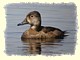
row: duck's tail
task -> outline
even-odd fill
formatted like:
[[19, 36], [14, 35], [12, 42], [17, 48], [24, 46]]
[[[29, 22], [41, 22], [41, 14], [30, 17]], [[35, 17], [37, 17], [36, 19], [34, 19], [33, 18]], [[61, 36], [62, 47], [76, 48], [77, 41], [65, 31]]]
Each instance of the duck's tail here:
[[67, 30], [63, 31], [63, 34], [69, 33], [66, 31]]
[[64, 36], [68, 36], [68, 32], [69, 33], [66, 29], [65, 31], [63, 31]]

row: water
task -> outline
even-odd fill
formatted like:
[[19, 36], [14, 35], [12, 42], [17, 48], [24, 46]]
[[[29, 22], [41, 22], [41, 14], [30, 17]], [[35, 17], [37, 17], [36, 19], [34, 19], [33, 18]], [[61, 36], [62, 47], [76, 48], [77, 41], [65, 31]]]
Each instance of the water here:
[[[75, 52], [76, 38], [76, 8], [74, 4], [69, 4], [71, 3], [67, 4], [47, 4], [31, 3], [33, 4], [27, 3], [18, 3], [14, 4], [10, 4], [5, 6], [6, 14], [6, 19], [7, 25], [5, 33], [6, 51], [5, 49], [6, 54], [11, 55], [28, 55], [37, 53], [40, 54], [45, 55], [66, 54], [74, 54]], [[69, 33], [66, 33], [70, 36], [64, 37], [64, 39], [52, 40], [46, 40], [51, 42], [46, 42], [46, 41], [42, 43], [38, 41], [42, 41], [40, 40], [35, 40], [21, 41], [21, 36], [24, 31], [29, 28], [29, 25], [26, 25], [18, 27], [17, 24], [23, 21], [27, 14], [31, 11], [34, 11], [32, 10], [36, 10], [40, 12], [42, 17], [42, 25], [47, 26], [51, 26], [59, 28], [64, 31], [65, 30]], [[36, 42], [37, 41], [39, 42]]]

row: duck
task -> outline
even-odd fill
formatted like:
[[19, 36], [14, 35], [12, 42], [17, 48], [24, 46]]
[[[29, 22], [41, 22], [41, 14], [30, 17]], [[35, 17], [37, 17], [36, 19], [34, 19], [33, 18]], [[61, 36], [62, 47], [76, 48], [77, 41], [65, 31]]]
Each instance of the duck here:
[[42, 26], [41, 23], [41, 14], [37, 11], [32, 11], [28, 13], [25, 18], [21, 23], [17, 24], [17, 26], [21, 26], [27, 24], [31, 25], [29, 26], [31, 27], [24, 32], [23, 33], [21, 37], [21, 39], [42, 39], [55, 38], [59, 38], [64, 37], [65, 31], [62, 31], [61, 29], [54, 27], [46, 26]]

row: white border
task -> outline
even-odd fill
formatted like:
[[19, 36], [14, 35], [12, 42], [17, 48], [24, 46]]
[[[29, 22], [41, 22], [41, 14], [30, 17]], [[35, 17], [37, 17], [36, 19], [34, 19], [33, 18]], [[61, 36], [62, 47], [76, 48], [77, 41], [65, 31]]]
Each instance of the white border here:
[[69, 55], [55, 56], [56, 57], [52, 56], [44, 56], [40, 55], [34, 56], [8, 56], [4, 53], [5, 47], [5, 37], [4, 34], [5, 36], [4, 32], [6, 27], [6, 20], [5, 16], [6, 18], [4, 6], [7, 4], [11, 3], [15, 3], [26, 2], [24, 3], [29, 2], [33, 2], [46, 3], [54, 3], [52, 2], [57, 3], [63, 3], [61, 2], [67, 3], [72, 2], [76, 4], [77, 8], [77, 14], [78, 24], [78, 28], [79, 28], [80, 25], [79, 23], [80, 21], [80, 17], [79, 19], [80, 15], [80, 4], [78, 0], [70, 0], [72, 1], [68, 0], [58, 0], [60, 1], [56, 0], [48, 0], [50, 1], [46, 0], [29, 0], [31, 1], [27, 0], [0, 0], [0, 60], [13, 60], [11, 59], [16, 60], [27, 60], [25, 59], [30, 60], [53, 60], [51, 59], [56, 60], [60, 59], [59, 60], [61, 59], [62, 60], [68, 60], [68, 59], [72, 60], [70, 59], [75, 60], [79, 60], [80, 58], [79, 59], [80, 53], [80, 42], [79, 38], [80, 39], [79, 37], [80, 33], [79, 29], [78, 29], [77, 36], [77, 40], [78, 38], [77, 42], [76, 47], [75, 55], [71, 55], [73, 56]]

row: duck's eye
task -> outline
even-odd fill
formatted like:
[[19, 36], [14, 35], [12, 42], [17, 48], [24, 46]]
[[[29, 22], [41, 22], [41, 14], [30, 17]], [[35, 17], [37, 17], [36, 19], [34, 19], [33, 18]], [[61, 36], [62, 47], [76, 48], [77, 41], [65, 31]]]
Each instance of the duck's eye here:
[[32, 15], [31, 17], [33, 17]]

